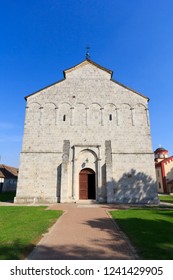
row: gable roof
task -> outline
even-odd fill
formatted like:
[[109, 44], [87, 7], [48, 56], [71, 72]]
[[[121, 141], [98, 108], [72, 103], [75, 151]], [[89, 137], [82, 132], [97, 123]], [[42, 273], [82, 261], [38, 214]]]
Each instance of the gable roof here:
[[76, 69], [85, 65], [89, 63], [106, 72], [112, 75], [111, 76], [112, 79], [113, 71], [106, 68], [102, 66], [87, 58], [85, 60], [80, 63], [79, 63], [76, 65], [63, 71], [64, 77], [64, 78], [66, 77], [66, 73], [68, 73]]
[[14, 167], [9, 166], [2, 164], [0, 164], [0, 178], [4, 178], [9, 179], [17, 178], [18, 176], [18, 169]]
[[67, 69], [63, 71], [64, 79], [61, 80], [47, 86], [33, 93], [26, 96], [25, 99], [26, 101], [27, 99], [27, 98], [45, 89], [50, 87], [63, 81], [66, 79], [66, 73], [68, 73], [72, 71], [89, 63], [106, 72], [110, 74], [111, 76], [111, 81], [137, 94], [141, 96], [149, 101], [149, 98], [138, 92], [113, 79], [112, 80], [113, 72], [113, 71], [106, 68], [102, 66], [87, 58], [85, 60], [72, 67]]

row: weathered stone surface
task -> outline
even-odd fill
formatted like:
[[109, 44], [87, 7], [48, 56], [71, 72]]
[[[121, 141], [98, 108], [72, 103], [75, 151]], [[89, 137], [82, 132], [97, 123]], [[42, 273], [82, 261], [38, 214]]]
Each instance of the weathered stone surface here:
[[75, 202], [79, 200], [79, 172], [85, 168], [90, 168], [95, 171], [95, 178], [96, 198], [97, 202], [144, 203], [157, 202], [157, 195], [155, 181], [155, 175], [148, 110], [148, 98], [112, 80], [110, 71], [86, 59], [86, 61], [64, 72], [65, 79], [39, 91], [27, 97], [27, 101], [23, 145], [22, 149], [16, 202], [33, 201], [46, 201]]

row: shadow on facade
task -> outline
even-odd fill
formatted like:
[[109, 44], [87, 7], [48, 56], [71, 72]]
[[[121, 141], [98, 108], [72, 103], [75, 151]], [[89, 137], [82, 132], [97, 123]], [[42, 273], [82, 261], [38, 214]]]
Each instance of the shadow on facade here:
[[172, 178], [173, 170], [173, 168], [171, 168], [169, 172], [167, 174], [167, 178]]
[[108, 190], [107, 193], [108, 202], [111, 203], [129, 203], [133, 204], [138, 203], [145, 203], [157, 204], [159, 203], [156, 184], [156, 181], [154, 180], [149, 176], [142, 172], [137, 172], [136, 170], [132, 169], [128, 172], [123, 174], [121, 178], [117, 181], [113, 180], [108, 182], [107, 185]]
[[56, 190], [57, 194], [57, 202], [60, 202], [60, 197], [61, 187], [60, 189], [61, 183], [61, 176], [62, 168], [62, 164], [60, 164], [57, 168], [57, 192]]
[[[102, 201], [106, 203], [115, 203], [120, 204], [118, 203], [129, 204], [146, 204], [144, 203], [158, 204], [159, 202], [157, 191], [156, 181], [151, 177], [142, 172], [138, 172], [134, 169], [129, 170], [129, 172], [124, 173], [121, 178], [117, 181], [113, 179], [106, 182], [106, 164], [104, 164], [101, 169], [102, 185]], [[57, 201], [60, 202], [61, 182], [61, 175], [62, 165], [59, 165], [57, 169]], [[99, 202], [99, 197], [98, 200]]]

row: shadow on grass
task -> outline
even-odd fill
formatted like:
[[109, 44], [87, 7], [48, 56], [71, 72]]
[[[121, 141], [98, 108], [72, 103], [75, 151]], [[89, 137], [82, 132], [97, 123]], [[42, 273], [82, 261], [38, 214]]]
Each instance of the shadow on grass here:
[[[151, 220], [143, 218], [119, 218], [117, 217], [115, 220], [123, 231], [127, 234], [132, 243], [137, 249], [137, 251], [141, 259], [152, 259], [156, 260], [160, 259], [165, 260], [173, 260], [173, 222], [166, 221], [163, 219], [159, 218], [155, 220], [151, 219]], [[159, 211], [159, 215], [165, 216], [166, 219], [169, 219], [173, 217], [173, 212], [171, 211], [170, 213], [166, 211]]]
[[[90, 243], [88, 247], [84, 240], [81, 244], [77, 239], [75, 244], [73, 246], [73, 243], [61, 245], [62, 243], [57, 239], [56, 244], [50, 247], [45, 245], [38, 244], [35, 249], [31, 252], [34, 247], [32, 244], [27, 247], [23, 245], [17, 240], [10, 246], [9, 244], [0, 247], [0, 258], [2, 259], [19, 259], [19, 255], [22, 260], [28, 252], [28, 259], [31, 260], [97, 260], [135, 259], [131, 250], [131, 248], [127, 242], [123, 237], [123, 233], [117, 230], [117, 228], [110, 219], [108, 224], [107, 219], [102, 218], [94, 220], [88, 220], [86, 223], [89, 227], [98, 229], [102, 232], [106, 233], [106, 238], [103, 234], [101, 239], [97, 236], [91, 236]], [[164, 219], [152, 220], [154, 219], [148, 220], [144, 218], [130, 218], [124, 219], [116, 218], [116, 221], [120, 227], [127, 235], [137, 250], [140, 259], [169, 260], [173, 260], [173, 226], [172, 222], [166, 221]], [[172, 213], [168, 213], [160, 210], [159, 214], [163, 215], [168, 218], [172, 218]], [[71, 235], [71, 239], [75, 239], [75, 236]], [[7, 257], [7, 251], [8, 253], [8, 258]], [[5, 252], [3, 256], [3, 252]]]
[[[16, 240], [12, 245], [6, 244], [0, 247], [0, 259], [23, 259], [30, 251], [31, 253], [28, 257], [29, 260], [97, 260], [135, 259], [132, 253], [131, 248], [124, 238], [122, 232], [118, 230], [118, 227], [113, 223], [111, 219], [105, 218], [98, 218], [100, 219], [88, 220], [82, 226], [88, 225], [92, 229], [99, 229], [99, 233], [96, 237], [93, 230], [93, 237], [91, 234], [89, 246], [86, 241], [84, 236], [82, 242], [76, 238], [75, 233], [71, 233], [71, 240], [75, 239], [75, 244], [72, 242], [67, 242], [62, 245], [58, 236], [57, 235], [56, 243], [50, 246], [38, 244], [35, 249], [31, 252], [34, 247], [33, 243], [28, 246], [26, 246], [20, 243], [20, 240]], [[173, 215], [173, 211], [154, 209], [155, 210], [149, 209], [145, 211], [156, 211], [158, 215], [155, 219], [143, 216], [142, 218], [136, 217], [121, 218], [117, 217], [115, 220], [123, 231], [128, 235], [134, 246], [138, 249], [139, 259], [152, 259], [173, 260], [173, 224], [171, 220]], [[163, 220], [166, 219], [170, 219], [170, 221]]]
[[0, 260], [16, 260], [25, 259], [28, 254], [33, 250], [35, 246], [32, 244], [27, 245], [25, 244], [21, 244], [20, 240], [16, 240], [12, 243], [8, 244], [4, 244], [0, 245]]
[[67, 239], [64, 243], [64, 237], [57, 235], [56, 240], [50, 248], [47, 244], [43, 245], [40, 242], [32, 252], [31, 251], [35, 246], [31, 244], [31, 245], [27, 247], [21, 244], [20, 240], [16, 240], [12, 245], [7, 244], [0, 247], [0, 259], [24, 259], [28, 251], [28, 259], [33, 260], [97, 260], [101, 260], [108, 259], [106, 260], [123, 259], [134, 259], [133, 251], [131, 253], [131, 247], [114, 225], [113, 221], [107, 217], [93, 220], [89, 220], [85, 222], [81, 225], [84, 230], [86, 226], [95, 229], [99, 229], [98, 234], [95, 234], [95, 231], [91, 230], [91, 236], [86, 237], [83, 231], [83, 237], [78, 239], [73, 229], [70, 233], [70, 228], [69, 230], [70, 238], [67, 237]]

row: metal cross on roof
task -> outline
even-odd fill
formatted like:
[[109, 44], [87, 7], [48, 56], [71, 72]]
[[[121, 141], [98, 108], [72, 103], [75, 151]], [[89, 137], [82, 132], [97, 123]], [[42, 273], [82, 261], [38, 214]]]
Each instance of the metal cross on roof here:
[[89, 53], [90, 47], [88, 46], [86, 46], [86, 59], [90, 58], [90, 54]]

